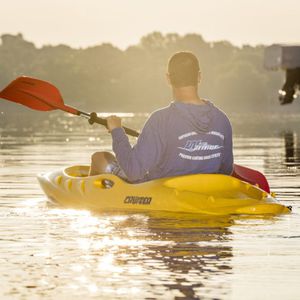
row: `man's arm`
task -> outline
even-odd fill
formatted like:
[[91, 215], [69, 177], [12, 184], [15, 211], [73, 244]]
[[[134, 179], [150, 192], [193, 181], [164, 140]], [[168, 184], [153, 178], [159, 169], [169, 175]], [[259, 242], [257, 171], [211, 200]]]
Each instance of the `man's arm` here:
[[232, 132], [232, 128], [230, 123], [228, 119], [227, 120], [228, 123], [226, 127], [227, 132], [224, 137], [224, 149], [222, 161], [221, 166], [219, 172], [223, 174], [231, 175], [233, 171], [233, 151]]
[[130, 181], [135, 181], [143, 179], [151, 169], [159, 163], [162, 151], [162, 143], [157, 128], [157, 123], [152, 116], [148, 119], [137, 141], [136, 145], [132, 147], [127, 136], [121, 127], [121, 123], [118, 117], [111, 117], [113, 120], [108, 119], [108, 127], [112, 135], [113, 143], [113, 150], [120, 166], [123, 170]]

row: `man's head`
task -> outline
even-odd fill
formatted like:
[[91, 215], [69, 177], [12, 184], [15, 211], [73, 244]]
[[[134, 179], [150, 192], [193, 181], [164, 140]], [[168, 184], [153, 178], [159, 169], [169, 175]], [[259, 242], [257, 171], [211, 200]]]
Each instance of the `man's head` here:
[[178, 52], [173, 55], [169, 60], [168, 65], [168, 73], [167, 75], [169, 79], [171, 85], [175, 88], [185, 87], [190, 86], [197, 86], [200, 80], [200, 69], [198, 60], [196, 56], [190, 52], [186, 51], [181, 51], [183, 52]]

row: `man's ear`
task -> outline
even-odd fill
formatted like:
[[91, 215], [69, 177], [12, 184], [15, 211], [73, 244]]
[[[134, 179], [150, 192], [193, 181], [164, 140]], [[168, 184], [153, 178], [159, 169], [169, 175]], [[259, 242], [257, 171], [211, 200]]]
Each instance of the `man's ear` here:
[[164, 74], [166, 75], [166, 79], [168, 84], [171, 85], [171, 82], [169, 73]]
[[202, 75], [200, 71], [198, 73], [198, 84], [200, 84], [202, 77]]

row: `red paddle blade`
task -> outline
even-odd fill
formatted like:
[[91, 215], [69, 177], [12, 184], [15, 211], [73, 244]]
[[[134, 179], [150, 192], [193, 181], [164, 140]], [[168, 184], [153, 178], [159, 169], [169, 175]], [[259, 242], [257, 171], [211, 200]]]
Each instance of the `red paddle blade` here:
[[63, 100], [58, 89], [54, 86], [48, 82], [25, 76], [21, 76], [13, 81], [5, 88], [0, 92], [0, 97], [10, 101], [18, 103], [26, 106], [36, 110], [44, 111], [48, 111], [56, 109], [61, 106], [64, 105]]
[[268, 193], [270, 193], [270, 188], [268, 182], [266, 178], [263, 174], [258, 171], [245, 167], [235, 164], [234, 167], [234, 171], [232, 175], [232, 176], [249, 183], [254, 185], [258, 185], [260, 188]]
[[21, 76], [12, 82], [5, 88], [0, 92], [0, 98], [1, 98], [24, 105], [32, 109], [42, 111], [48, 111], [58, 109], [74, 114], [78, 115], [79, 111], [75, 109], [64, 104], [63, 99], [59, 91], [55, 86], [48, 82], [34, 78], [25, 76]]

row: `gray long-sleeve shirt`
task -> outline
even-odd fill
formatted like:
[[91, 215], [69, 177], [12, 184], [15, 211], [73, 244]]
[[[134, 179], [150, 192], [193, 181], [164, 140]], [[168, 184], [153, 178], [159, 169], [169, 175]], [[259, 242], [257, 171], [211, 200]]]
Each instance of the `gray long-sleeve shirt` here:
[[207, 173], [216, 173], [231, 174], [233, 167], [232, 136], [232, 131], [230, 123], [226, 115], [209, 101], [202, 105], [190, 104], [173, 101], [169, 106], [154, 112], [147, 120], [136, 143], [133, 147], [130, 144], [127, 136], [122, 128], [116, 128], [112, 130], [113, 147], [118, 163], [128, 178], [130, 182], [140, 182], [158, 178], [174, 176], [186, 174]]

